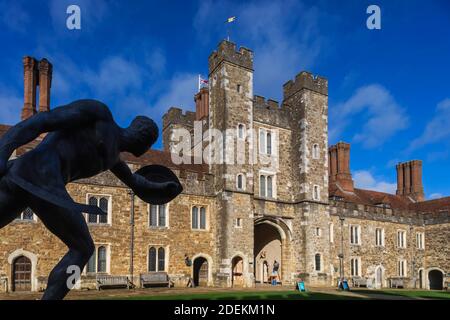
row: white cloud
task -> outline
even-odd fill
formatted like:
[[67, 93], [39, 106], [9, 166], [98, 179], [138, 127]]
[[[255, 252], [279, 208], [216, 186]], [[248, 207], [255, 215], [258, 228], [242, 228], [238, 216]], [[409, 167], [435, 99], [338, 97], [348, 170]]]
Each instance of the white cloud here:
[[178, 107], [184, 110], [195, 110], [194, 96], [197, 90], [198, 75], [193, 73], [182, 73], [174, 75], [172, 79], [169, 80], [166, 86], [163, 94], [159, 96], [154, 106], [155, 111], [162, 116], [163, 113], [168, 110], [169, 107], [173, 106]]
[[[386, 88], [377, 84], [373, 84], [359, 88], [347, 101], [330, 108], [330, 127], [329, 134], [331, 143], [338, 140], [340, 135], [351, 125], [355, 132], [352, 141], [362, 143], [365, 148], [373, 148], [381, 145], [398, 132], [406, 128], [409, 123], [409, 119], [404, 109], [400, 107]], [[355, 118], [357, 114], [362, 114], [366, 119], [365, 121]], [[360, 121], [359, 126], [355, 121]], [[354, 123], [351, 119], [355, 119]]]
[[[227, 2], [211, 2], [203, 1], [194, 20], [194, 27], [198, 30], [199, 39], [204, 41], [214, 34], [225, 34], [227, 26], [219, 21], [225, 21], [228, 16], [237, 15], [236, 22], [228, 26], [231, 31], [231, 41], [238, 39], [254, 51], [254, 72], [255, 93], [271, 98], [281, 100], [282, 85], [301, 71], [312, 67], [320, 52], [323, 40], [318, 31], [318, 10], [314, 7], [308, 7], [299, 1], [261, 1], [239, 4]], [[301, 12], [300, 16], [292, 13], [294, 12]]]
[[422, 134], [417, 138], [412, 141], [407, 151], [412, 151], [424, 146], [430, 144], [445, 140], [450, 138], [450, 127], [449, 123], [450, 115], [450, 98], [447, 98], [439, 103], [437, 106], [434, 117], [429, 121], [424, 130]]
[[429, 198], [430, 199], [435, 199], [442, 198], [443, 196], [443, 194], [439, 193], [434, 193], [430, 195]]
[[140, 89], [144, 75], [141, 73], [141, 69], [134, 63], [119, 56], [113, 56], [105, 59], [100, 63], [99, 69], [95, 71], [91, 70], [86, 70], [83, 75], [85, 80], [99, 97], [104, 97], [110, 95], [120, 95], [135, 89]]
[[12, 92], [4, 89], [0, 89], [0, 105], [1, 109], [0, 116], [0, 123], [12, 125], [20, 121], [20, 115], [23, 105], [23, 98]]
[[358, 188], [383, 192], [394, 194], [397, 186], [396, 183], [392, 183], [385, 181], [381, 180], [377, 180], [372, 174], [372, 173], [366, 170], [359, 170], [354, 172], [353, 177], [354, 182], [356, 187]]

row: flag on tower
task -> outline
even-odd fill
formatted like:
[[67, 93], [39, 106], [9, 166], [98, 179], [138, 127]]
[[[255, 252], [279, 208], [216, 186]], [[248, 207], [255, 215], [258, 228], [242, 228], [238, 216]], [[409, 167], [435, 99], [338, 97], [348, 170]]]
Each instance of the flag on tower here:
[[203, 79], [199, 73], [198, 78], [198, 90], [200, 91], [202, 84], [207, 85], [208, 85], [209, 82], [208, 79]]

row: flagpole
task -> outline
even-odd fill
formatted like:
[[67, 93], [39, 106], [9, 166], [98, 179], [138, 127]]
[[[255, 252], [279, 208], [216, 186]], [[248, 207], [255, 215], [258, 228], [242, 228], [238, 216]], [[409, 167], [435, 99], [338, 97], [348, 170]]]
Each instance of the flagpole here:
[[199, 73], [198, 78], [198, 92], [200, 92], [200, 88], [201, 84], [200, 82], [202, 82], [200, 80], [201, 78]]

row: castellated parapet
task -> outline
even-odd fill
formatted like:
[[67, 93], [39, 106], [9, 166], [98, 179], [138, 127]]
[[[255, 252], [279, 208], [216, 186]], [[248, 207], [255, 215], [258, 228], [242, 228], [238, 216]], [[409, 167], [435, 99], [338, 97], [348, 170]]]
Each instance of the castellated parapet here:
[[184, 128], [190, 131], [193, 129], [194, 122], [196, 117], [196, 113], [191, 111], [186, 111], [184, 114], [181, 108], [171, 107], [168, 112], [163, 115], [163, 126], [162, 131], [163, 145], [163, 149], [168, 152], [172, 139], [171, 134], [175, 129], [179, 129]]
[[303, 71], [295, 76], [295, 80], [290, 80], [283, 85], [283, 95], [285, 100], [297, 92], [303, 89], [308, 89], [320, 93], [324, 95], [328, 95], [328, 80], [325, 78], [320, 76], [316, 76], [309, 72]]
[[178, 124], [184, 126], [192, 127], [195, 120], [195, 112], [190, 111], [186, 111], [184, 114], [182, 109], [175, 107], [171, 107], [165, 115], [164, 113], [163, 120], [163, 130], [168, 126], [172, 124]]
[[241, 46], [237, 52], [236, 48], [236, 44], [225, 40], [223, 40], [218, 46], [217, 50], [212, 52], [210, 56], [208, 61], [209, 65], [209, 71], [210, 75], [223, 61], [225, 61], [250, 70], [253, 71], [253, 54], [252, 50]]
[[255, 95], [253, 101], [253, 115], [254, 121], [260, 122], [266, 124], [281, 127], [286, 129], [290, 129], [289, 120], [289, 114], [287, 109], [282, 108], [278, 102], [272, 99], [267, 99], [261, 96]]

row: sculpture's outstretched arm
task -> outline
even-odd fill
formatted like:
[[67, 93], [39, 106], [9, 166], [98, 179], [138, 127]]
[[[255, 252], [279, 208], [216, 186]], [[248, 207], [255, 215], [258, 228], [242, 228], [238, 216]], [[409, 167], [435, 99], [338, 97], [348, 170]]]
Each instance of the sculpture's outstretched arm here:
[[35, 139], [41, 134], [45, 132], [49, 132], [62, 129], [67, 129], [82, 126], [93, 121], [104, 119], [112, 119], [112, 116], [108, 108], [100, 102], [95, 100], [78, 100], [67, 105], [58, 107], [48, 112], [40, 112], [33, 116], [17, 124], [9, 129], [0, 139], [0, 175], [3, 174], [6, 167], [6, 163], [15, 149], [30, 142]]
[[127, 164], [123, 161], [119, 161], [111, 170], [124, 184], [131, 188], [136, 195], [141, 198], [145, 198], [145, 195], [151, 192], [157, 197], [163, 197], [167, 195], [175, 192], [179, 187], [177, 183], [169, 181], [170, 182], [156, 182], [150, 181], [138, 174], [133, 174]]

